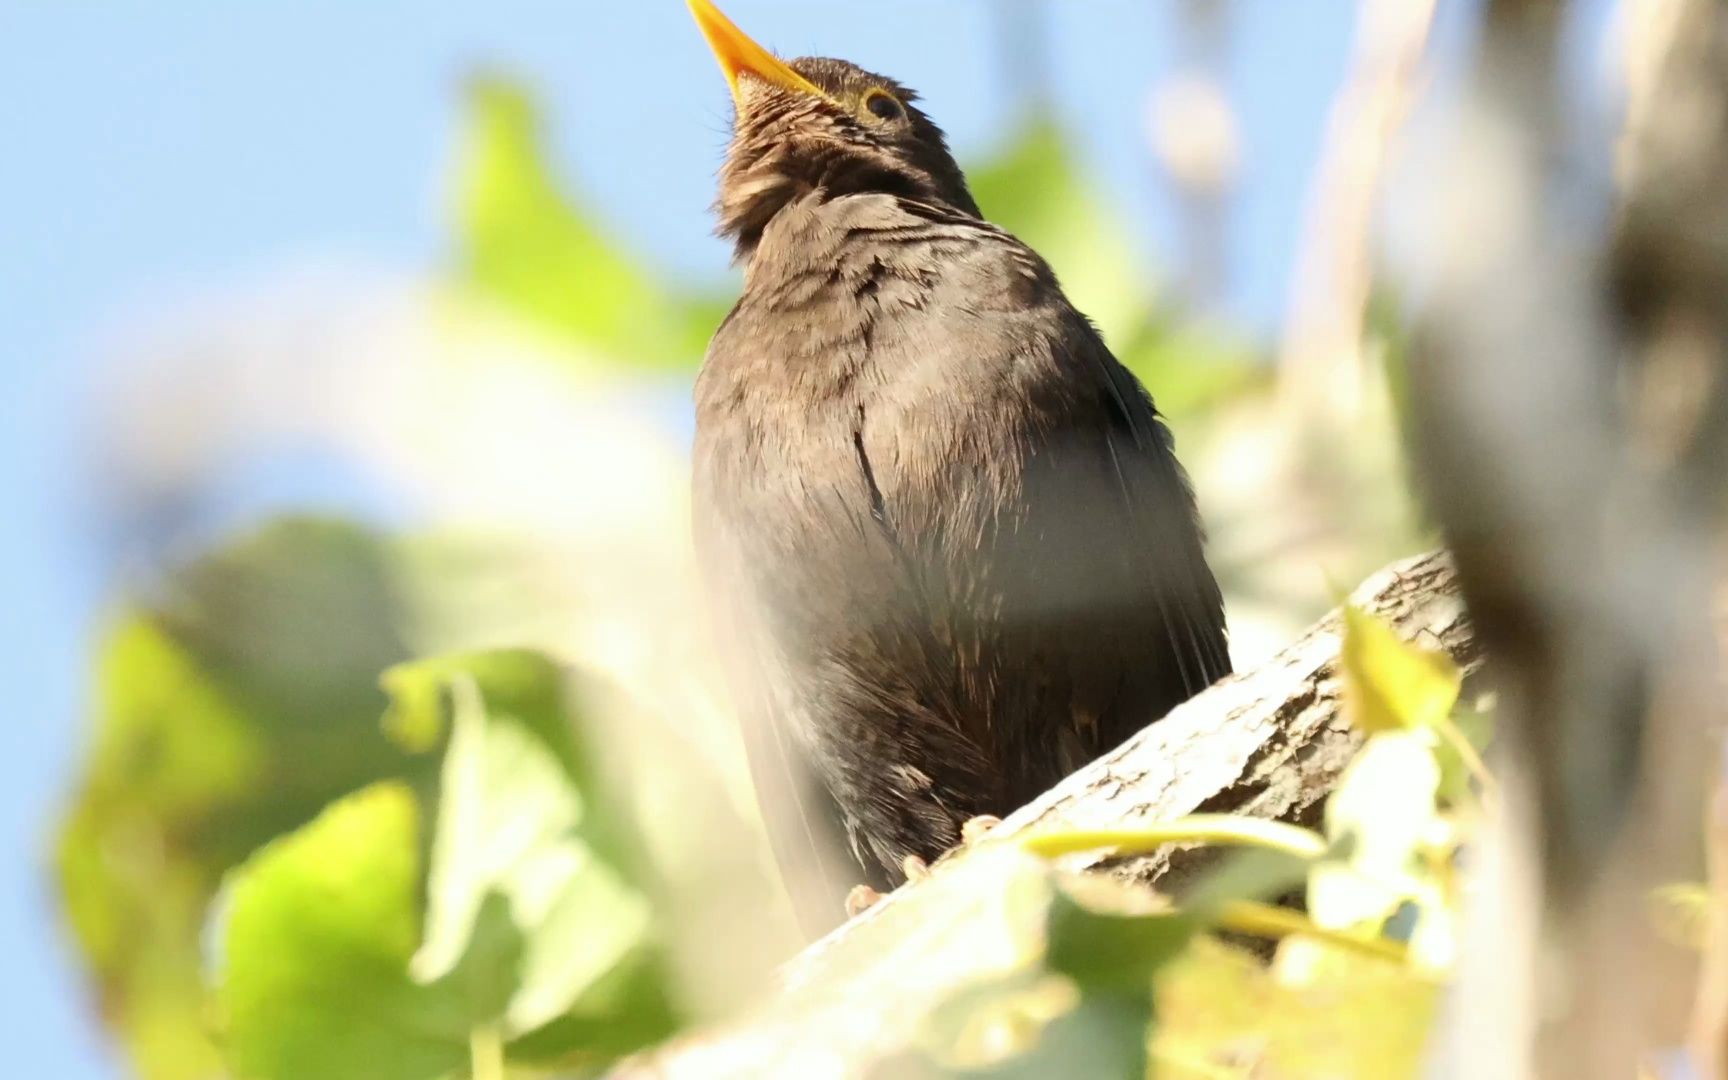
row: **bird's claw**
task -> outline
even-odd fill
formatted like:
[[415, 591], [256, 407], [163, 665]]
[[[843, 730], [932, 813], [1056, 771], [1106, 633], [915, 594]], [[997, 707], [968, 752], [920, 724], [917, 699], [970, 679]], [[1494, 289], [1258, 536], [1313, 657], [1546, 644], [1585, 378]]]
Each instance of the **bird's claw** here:
[[882, 894], [867, 884], [860, 884], [855, 886], [850, 890], [845, 899], [845, 908], [848, 918], [854, 918], [877, 903], [882, 899]]
[[929, 876], [930, 870], [927, 861], [918, 855], [906, 855], [901, 862], [902, 873], [908, 882], [915, 882], [920, 881]]
[[1002, 819], [996, 816], [987, 814], [974, 816], [962, 824], [960, 832], [961, 836], [961, 846], [970, 847], [981, 841], [988, 832], [1002, 823]]

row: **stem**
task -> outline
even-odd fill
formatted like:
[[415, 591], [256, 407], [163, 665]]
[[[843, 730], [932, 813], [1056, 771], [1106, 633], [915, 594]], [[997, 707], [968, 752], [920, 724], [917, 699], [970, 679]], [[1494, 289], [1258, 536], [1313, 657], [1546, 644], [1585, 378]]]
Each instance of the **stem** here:
[[1327, 854], [1328, 841], [1312, 830], [1271, 820], [1219, 814], [1196, 814], [1166, 822], [1132, 828], [1054, 831], [1030, 836], [1021, 841], [1025, 849], [1046, 858], [1107, 848], [1119, 856], [1150, 853], [1167, 844], [1181, 842], [1257, 847], [1278, 851], [1309, 862]]
[[1447, 743], [1456, 751], [1468, 770], [1481, 786], [1483, 806], [1491, 812], [1498, 806], [1498, 787], [1477, 750], [1449, 718], [1443, 718], [1435, 722], [1434, 728]]
[[1293, 935], [1316, 938], [1338, 947], [1401, 964], [1408, 960], [1408, 952], [1404, 945], [1380, 937], [1361, 938], [1320, 926], [1299, 912], [1257, 902], [1238, 900], [1225, 903], [1218, 911], [1216, 922], [1220, 927], [1239, 933], [1276, 940]]
[[[1155, 1046], [1149, 1051], [1154, 1062], [1167, 1068], [1173, 1074], [1191, 1078], [1198, 1077], [1208, 1080], [1240, 1080], [1249, 1075], [1243, 1069], [1224, 1067], [1188, 1054], [1178, 1053]], [[1155, 1071], [1155, 1075], [1163, 1076], [1166, 1070], [1162, 1068]]]
[[482, 1025], [473, 1029], [470, 1038], [472, 1080], [505, 1080], [505, 1059], [502, 1035], [497, 1025]]

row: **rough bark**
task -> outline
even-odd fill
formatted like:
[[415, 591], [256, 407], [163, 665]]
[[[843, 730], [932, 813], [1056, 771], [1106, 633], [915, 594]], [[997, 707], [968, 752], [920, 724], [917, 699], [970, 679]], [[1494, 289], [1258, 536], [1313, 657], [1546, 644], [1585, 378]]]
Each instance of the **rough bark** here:
[[[1005, 821], [1001, 832], [1011, 833], [1034, 828], [1086, 828], [1118, 825], [1135, 820], [1165, 820], [1196, 812], [1241, 813], [1296, 822], [1311, 822], [1361, 741], [1341, 717], [1338, 662], [1341, 639], [1341, 615], [1334, 610], [1263, 666], [1228, 678], [1149, 727], [1114, 752], [1073, 775]], [[1353, 595], [1352, 602], [1393, 625], [1403, 637], [1446, 652], [1472, 670], [1478, 658], [1448, 556], [1439, 551], [1397, 563], [1371, 577]], [[1114, 867], [1120, 875], [1178, 894], [1193, 862], [1168, 851]]]
[[[1112, 753], [1078, 772], [992, 830], [992, 840], [1035, 829], [1113, 826], [1133, 821], [1166, 820], [1197, 812], [1236, 812], [1295, 821], [1312, 820], [1360, 741], [1341, 718], [1340, 614], [1333, 611], [1265, 665], [1223, 681], [1158, 721]], [[925, 890], [943, 888], [944, 876], [939, 869], [931, 880], [907, 885], [804, 951], [785, 970], [783, 994], [729, 1030], [695, 1035], [624, 1066], [619, 1075], [638, 1077], [778, 1075], [777, 1066], [795, 1055], [789, 1043], [820, 1045], [830, 1062], [867, 1060], [884, 1049], [875, 1042], [891, 1036], [887, 1025], [862, 1022], [869, 1008], [820, 1016], [852, 1015], [844, 1030], [810, 1032], [812, 1000], [834, 996], [834, 970], [847, 968], [846, 952], [905, 951], [918, 963], [926, 954], [912, 947], [922, 920], [897, 918], [899, 908]], [[1396, 563], [1364, 582], [1351, 601], [1392, 624], [1402, 636], [1445, 651], [1471, 671], [1479, 659], [1447, 555], [1432, 553]], [[1178, 891], [1198, 864], [1192, 854], [1168, 850], [1109, 868], [1164, 891]], [[896, 986], [844, 985], [839, 992], [916, 998], [952, 981], [955, 973], [896, 969]]]

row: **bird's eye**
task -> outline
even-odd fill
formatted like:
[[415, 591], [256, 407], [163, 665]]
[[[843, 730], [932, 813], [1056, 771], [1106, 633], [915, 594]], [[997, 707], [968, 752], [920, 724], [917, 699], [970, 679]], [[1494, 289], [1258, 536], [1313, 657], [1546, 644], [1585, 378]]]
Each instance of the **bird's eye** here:
[[885, 121], [899, 120], [905, 115], [903, 106], [892, 94], [880, 89], [873, 89], [865, 96], [864, 107], [874, 116]]

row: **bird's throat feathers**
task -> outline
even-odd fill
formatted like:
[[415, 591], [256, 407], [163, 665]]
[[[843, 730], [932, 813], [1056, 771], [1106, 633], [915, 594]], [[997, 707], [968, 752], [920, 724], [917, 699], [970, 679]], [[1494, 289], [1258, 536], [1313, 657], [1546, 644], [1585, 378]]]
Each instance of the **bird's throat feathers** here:
[[[910, 102], [917, 96], [905, 88], [837, 60], [793, 60], [791, 66], [825, 92], [821, 97], [745, 78], [739, 98], [733, 137], [721, 174], [717, 209], [719, 234], [734, 241], [737, 261], [751, 260], [769, 223], [787, 206], [814, 193], [824, 199], [864, 193], [888, 193], [938, 205], [972, 216], [981, 216], [959, 168], [950, 155], [942, 132]], [[883, 91], [893, 94], [903, 114], [898, 123], [877, 122], [855, 104]]]

